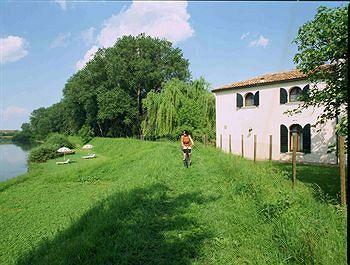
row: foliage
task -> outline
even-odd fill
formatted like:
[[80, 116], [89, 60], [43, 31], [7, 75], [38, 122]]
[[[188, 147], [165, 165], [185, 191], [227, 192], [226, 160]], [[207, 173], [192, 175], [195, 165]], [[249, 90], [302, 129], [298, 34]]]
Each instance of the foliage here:
[[125, 36], [119, 39], [113, 47], [99, 50], [94, 57], [85, 67], [70, 78], [64, 88], [64, 99], [69, 114], [68, 121], [71, 133], [77, 133], [83, 125], [89, 126], [97, 136], [131, 136], [140, 134], [140, 125], [143, 115], [142, 99], [146, 97], [147, 93], [152, 90], [160, 91], [162, 83], [175, 77], [185, 81], [189, 78], [188, 61], [183, 56], [180, 48], [173, 48], [171, 43], [167, 41], [149, 37], [142, 34], [136, 37], [132, 36]]
[[32, 142], [33, 140], [33, 134], [29, 123], [23, 123], [21, 126], [21, 131], [16, 132], [13, 137], [12, 140], [12, 141], [21, 143], [26, 144], [28, 144]]
[[57, 150], [62, 147], [66, 147], [71, 149], [75, 147], [73, 143], [69, 141], [67, 137], [61, 134], [55, 133], [49, 136], [43, 144], [30, 150], [29, 157], [29, 161], [32, 162], [40, 163], [45, 162], [50, 159], [53, 159], [59, 157], [63, 155], [62, 153], [58, 153]]
[[315, 84], [321, 82], [326, 82], [326, 87], [322, 88], [315, 85], [310, 87], [310, 92], [303, 96], [304, 104], [296, 111], [312, 106], [324, 106], [324, 112], [320, 116], [318, 122], [322, 124], [327, 120], [334, 119], [341, 116], [341, 121], [337, 126], [337, 130], [340, 134], [347, 135], [347, 114], [348, 106], [347, 102], [348, 94], [348, 82], [347, 78], [348, 64], [348, 16], [347, 7], [339, 7], [333, 8], [319, 7], [314, 20], [306, 23], [299, 29], [298, 34], [294, 41], [298, 46], [298, 53], [294, 56], [294, 61], [302, 72], [308, 75], [309, 81]]
[[[137, 124], [137, 119], [138, 113], [133, 103], [133, 99], [124, 91], [120, 89], [113, 90], [107, 90], [98, 94], [97, 99], [99, 111], [98, 109], [97, 119], [98, 123], [103, 128], [109, 128], [104, 130], [106, 136], [114, 137], [130, 135], [130, 132], [136, 133], [138, 131]], [[101, 133], [103, 134], [103, 130]]]
[[92, 141], [93, 135], [93, 131], [88, 126], [84, 125], [79, 131], [78, 135], [82, 138], [83, 144], [84, 144], [88, 143], [91, 139]]
[[33, 139], [38, 140], [45, 140], [47, 136], [51, 133], [59, 132], [64, 133], [69, 133], [66, 122], [68, 115], [67, 117], [66, 106], [62, 101], [51, 106], [46, 108], [42, 107], [35, 110], [31, 113], [29, 126], [31, 134]]
[[34, 265], [79, 264], [89, 265], [110, 264], [217, 264], [275, 264], [347, 264], [346, 212], [315, 197], [312, 188], [305, 184], [316, 181], [325, 190], [331, 188], [335, 195], [339, 192], [339, 177], [337, 167], [302, 165], [297, 168], [298, 183], [292, 192], [290, 179], [286, 177], [284, 171], [291, 173], [291, 164], [283, 164], [284, 168], [277, 169], [282, 163], [260, 162], [256, 163], [223, 152], [214, 148], [206, 148], [199, 144], [193, 151], [192, 168], [183, 168], [178, 142], [154, 142], [129, 139], [96, 138], [91, 141], [98, 158], [87, 161], [79, 158], [87, 152], [79, 149], [71, 158], [78, 162], [58, 167], [53, 160], [43, 164], [31, 163], [28, 173], [18, 178], [0, 183], [0, 207], [2, 211], [0, 217], [0, 264]]
[[187, 81], [190, 77], [188, 60], [184, 59], [181, 49], [172, 47], [172, 43], [164, 39], [154, 38], [141, 34], [137, 36], [124, 36], [118, 39], [114, 47], [99, 49], [92, 60], [88, 62], [86, 66], [68, 79], [63, 90], [63, 97], [61, 101], [47, 108], [38, 108], [31, 113], [30, 122], [32, 137], [38, 140], [44, 140], [48, 134], [55, 132], [67, 134], [78, 134], [79, 130], [84, 126], [91, 128], [93, 136], [106, 136], [111, 137], [140, 135], [140, 123], [144, 117], [144, 109], [142, 105], [142, 100], [150, 90], [158, 91], [162, 90], [162, 83], [174, 78]]
[[57, 149], [56, 150], [62, 147], [66, 147], [72, 149], [75, 147], [73, 143], [70, 142], [66, 136], [61, 134], [55, 133], [53, 134], [52, 134], [46, 139], [45, 144], [48, 145], [53, 146]]
[[168, 137], [172, 139], [177, 139], [182, 131], [186, 130], [190, 131], [195, 138], [199, 138], [206, 134], [210, 137], [214, 137], [215, 129], [215, 98], [209, 91], [209, 84], [202, 78], [194, 81], [186, 82], [176, 79], [171, 80], [165, 83], [162, 92], [150, 92], [143, 101], [146, 111], [146, 116], [142, 126], [144, 137]]
[[45, 144], [41, 145], [32, 149], [29, 154], [29, 161], [32, 162], [39, 163], [46, 162], [47, 160], [56, 158], [62, 156], [63, 154], [57, 152], [57, 147], [56, 145], [48, 144]]

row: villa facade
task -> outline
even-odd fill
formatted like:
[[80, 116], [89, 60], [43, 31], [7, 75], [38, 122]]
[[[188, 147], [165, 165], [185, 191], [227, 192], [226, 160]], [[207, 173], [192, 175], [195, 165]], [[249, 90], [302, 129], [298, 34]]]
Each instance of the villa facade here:
[[[256, 160], [267, 160], [290, 161], [292, 152], [292, 133], [297, 134], [297, 162], [334, 164], [338, 161], [335, 153], [327, 153], [329, 144], [335, 143], [336, 139], [334, 128], [335, 121], [328, 121], [320, 127], [313, 127], [318, 117], [323, 111], [322, 107], [304, 109], [299, 114], [287, 115], [286, 111], [295, 109], [303, 102], [297, 101], [301, 94], [307, 92], [312, 84], [308, 84], [306, 76], [297, 70], [293, 71], [270, 74], [235, 83], [212, 90], [216, 98], [216, 140], [217, 146], [225, 151], [240, 155], [250, 159], [254, 159], [254, 140], [256, 147]], [[326, 84], [318, 83], [319, 88]]]

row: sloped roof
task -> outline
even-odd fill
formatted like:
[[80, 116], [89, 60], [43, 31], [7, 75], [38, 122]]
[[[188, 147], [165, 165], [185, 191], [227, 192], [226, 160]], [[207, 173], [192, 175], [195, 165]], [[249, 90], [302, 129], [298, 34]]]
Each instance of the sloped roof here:
[[284, 82], [296, 80], [302, 80], [307, 78], [308, 77], [299, 70], [295, 69], [290, 71], [282, 72], [267, 74], [249, 79], [247, 80], [237, 82], [217, 88], [212, 90], [213, 93], [217, 92], [227, 90], [242, 88], [246, 87], [259, 86], [263, 85], [276, 83], [280, 82]]

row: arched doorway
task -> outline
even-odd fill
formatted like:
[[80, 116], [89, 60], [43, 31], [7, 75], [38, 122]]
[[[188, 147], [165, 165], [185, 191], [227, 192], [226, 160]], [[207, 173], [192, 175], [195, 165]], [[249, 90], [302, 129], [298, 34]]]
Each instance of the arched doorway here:
[[302, 152], [303, 150], [303, 141], [302, 130], [303, 132], [301, 125], [297, 124], [292, 124], [289, 129], [290, 133], [289, 137], [290, 141], [290, 151], [293, 151], [293, 134], [296, 134], [297, 138], [297, 142], [296, 144], [297, 148], [296, 151], [298, 152]]

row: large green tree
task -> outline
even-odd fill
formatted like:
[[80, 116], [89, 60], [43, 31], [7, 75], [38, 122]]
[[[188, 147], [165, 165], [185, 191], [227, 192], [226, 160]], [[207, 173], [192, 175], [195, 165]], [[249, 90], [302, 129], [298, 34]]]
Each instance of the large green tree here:
[[127, 91], [136, 101], [139, 114], [139, 123], [143, 117], [142, 99], [146, 97], [147, 93], [152, 90], [160, 91], [163, 83], [173, 78], [177, 78], [181, 80], [187, 80], [191, 77], [188, 68], [189, 65], [188, 60], [184, 59], [182, 52], [179, 48], [173, 48], [171, 42], [154, 38], [142, 34], [136, 37], [130, 36], [126, 36], [120, 39], [113, 47], [106, 50], [106, 57], [108, 57], [106, 69], [109, 77], [113, 79], [119, 87]]
[[65, 86], [64, 93], [64, 99], [67, 112], [70, 113], [68, 121], [72, 133], [76, 133], [83, 126], [87, 126], [93, 130], [96, 135], [103, 136], [127, 136], [141, 134], [141, 122], [144, 116], [142, 101], [150, 90], [161, 91], [163, 83], [173, 78], [177, 78], [181, 80], [187, 80], [191, 77], [188, 69], [189, 63], [183, 56], [181, 50], [172, 46], [171, 42], [139, 34], [139, 36], [124, 36], [117, 41], [113, 47], [99, 50], [94, 57], [85, 67], [70, 78]]
[[[324, 113], [319, 117], [318, 123], [323, 123], [327, 120], [334, 119], [338, 121], [336, 128], [339, 134], [347, 135], [347, 126], [348, 122], [347, 115], [348, 106], [347, 102], [348, 92], [348, 82], [347, 78], [348, 64], [348, 16], [347, 7], [339, 7], [335, 8], [319, 7], [315, 18], [311, 21], [304, 24], [299, 30], [297, 36], [294, 41], [298, 46], [298, 51], [294, 58], [294, 61], [302, 72], [308, 75], [309, 81], [315, 85], [311, 87], [309, 93], [303, 97], [304, 103], [297, 111], [312, 106], [324, 106]], [[327, 87], [321, 89], [316, 83], [325, 82]]]

